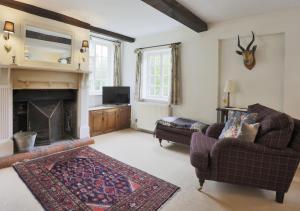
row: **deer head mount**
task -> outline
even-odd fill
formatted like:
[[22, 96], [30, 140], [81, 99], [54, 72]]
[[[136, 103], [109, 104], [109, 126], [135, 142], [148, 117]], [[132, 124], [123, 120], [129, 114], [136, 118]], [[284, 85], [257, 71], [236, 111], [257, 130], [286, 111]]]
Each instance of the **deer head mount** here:
[[246, 49], [242, 46], [241, 46], [240, 42], [240, 38], [238, 35], [238, 47], [239, 47], [241, 51], [236, 51], [236, 53], [243, 56], [244, 64], [249, 70], [252, 70], [256, 63], [255, 57], [255, 53], [257, 46], [258, 45], [253, 46], [253, 47], [251, 50], [252, 44], [253, 44], [255, 40], [255, 36], [253, 32], [252, 33], [252, 40], [248, 45]]

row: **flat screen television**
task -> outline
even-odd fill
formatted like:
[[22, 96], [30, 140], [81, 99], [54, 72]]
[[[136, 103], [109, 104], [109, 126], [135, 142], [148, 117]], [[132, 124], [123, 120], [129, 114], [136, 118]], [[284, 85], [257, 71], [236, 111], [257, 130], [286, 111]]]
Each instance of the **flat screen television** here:
[[130, 104], [130, 87], [103, 87], [103, 95], [102, 93], [103, 100], [103, 104], [110, 105]]

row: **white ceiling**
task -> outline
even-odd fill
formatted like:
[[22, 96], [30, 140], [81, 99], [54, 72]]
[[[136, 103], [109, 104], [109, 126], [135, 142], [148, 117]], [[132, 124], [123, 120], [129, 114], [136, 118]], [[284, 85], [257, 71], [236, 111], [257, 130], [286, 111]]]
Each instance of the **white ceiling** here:
[[176, 0], [196, 14], [197, 16], [201, 18], [208, 23], [211, 23], [223, 21], [249, 16], [261, 14], [271, 12], [278, 10], [285, 10], [297, 7], [300, 7], [300, 0]]
[[181, 25], [177, 22], [144, 3], [140, 0], [18, 0], [18, 1], [30, 4], [54, 11], [64, 14], [89, 23], [94, 26], [109, 30], [129, 36], [134, 37], [145, 36], [143, 35], [158, 33], [158, 32], [171, 30]]
[[[181, 24], [172, 19], [149, 6], [140, 0], [56, 0], [17, 0], [26, 3], [31, 4], [76, 18], [89, 23], [97, 27], [99, 27], [129, 36], [136, 37], [157, 33], [174, 29], [182, 26]], [[300, 7], [300, 0], [216, 0], [177, 0], [205, 21], [209, 23], [222, 21], [269, 12], [277, 10], [283, 10], [296, 7]]]

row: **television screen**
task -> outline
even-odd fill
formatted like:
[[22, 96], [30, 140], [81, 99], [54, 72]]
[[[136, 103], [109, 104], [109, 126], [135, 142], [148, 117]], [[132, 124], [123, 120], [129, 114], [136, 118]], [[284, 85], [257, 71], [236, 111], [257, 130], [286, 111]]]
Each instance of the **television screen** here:
[[130, 87], [103, 87], [103, 104], [130, 104]]

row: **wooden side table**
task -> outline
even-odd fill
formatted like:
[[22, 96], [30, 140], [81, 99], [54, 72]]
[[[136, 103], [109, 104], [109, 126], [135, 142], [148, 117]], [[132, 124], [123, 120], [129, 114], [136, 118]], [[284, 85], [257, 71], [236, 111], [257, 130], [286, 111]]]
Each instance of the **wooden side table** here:
[[223, 107], [224, 108], [218, 108], [216, 109], [218, 113], [218, 123], [225, 123], [228, 119], [228, 117], [229, 111], [236, 111], [245, 112], [245, 113], [247, 112], [247, 108], [241, 108], [231, 107], [227, 108]]

